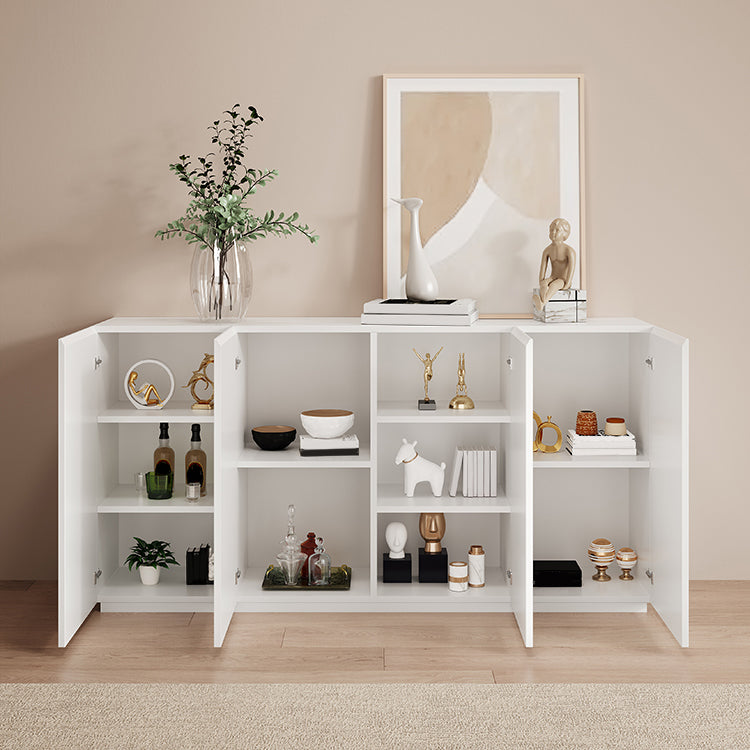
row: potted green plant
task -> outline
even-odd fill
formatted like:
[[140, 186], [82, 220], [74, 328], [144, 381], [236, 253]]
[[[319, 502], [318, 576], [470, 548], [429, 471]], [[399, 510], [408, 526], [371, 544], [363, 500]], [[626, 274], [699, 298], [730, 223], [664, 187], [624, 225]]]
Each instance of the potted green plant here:
[[141, 582], [145, 585], [154, 585], [159, 582], [160, 568], [168, 569], [170, 564], [179, 565], [171, 551], [169, 542], [158, 540], [149, 542], [137, 537], [133, 537], [136, 542], [131, 548], [131, 554], [124, 560], [131, 572], [134, 565], [139, 571]]
[[238, 319], [244, 316], [252, 293], [252, 273], [245, 243], [272, 235], [283, 236], [300, 233], [313, 243], [319, 239], [307, 225], [301, 223], [297, 211], [290, 214], [268, 211], [261, 217], [254, 215], [245, 203], [251, 195], [278, 175], [277, 171], [252, 168], [244, 163], [247, 139], [252, 136], [251, 129], [264, 120], [253, 106], [248, 107], [248, 116], [243, 114], [238, 103], [225, 112], [224, 120], [215, 120], [209, 128], [216, 151], [194, 160], [187, 154], [168, 166], [188, 188], [190, 200], [184, 215], [155, 233], [158, 238], [184, 237], [188, 243], [196, 245], [191, 268], [191, 293], [199, 316], [203, 319]]

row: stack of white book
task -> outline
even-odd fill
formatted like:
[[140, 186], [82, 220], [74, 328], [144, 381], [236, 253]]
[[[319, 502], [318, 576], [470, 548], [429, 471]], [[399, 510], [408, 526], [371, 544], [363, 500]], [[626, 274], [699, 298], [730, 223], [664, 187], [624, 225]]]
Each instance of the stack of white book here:
[[635, 436], [628, 431], [626, 435], [618, 436], [606, 435], [602, 429], [597, 435], [585, 436], [579, 435], [573, 430], [568, 430], [566, 438], [566, 447], [569, 453], [575, 456], [633, 456], [637, 453]]
[[359, 443], [357, 435], [352, 433], [336, 438], [315, 438], [303, 432], [300, 436], [299, 452], [301, 456], [326, 456], [359, 455]]
[[478, 448], [466, 449], [458, 447], [455, 452], [449, 491], [450, 496], [455, 497], [458, 490], [459, 479], [463, 468], [462, 493], [464, 497], [497, 497], [497, 450], [488, 448]]
[[361, 324], [376, 325], [442, 325], [469, 326], [477, 320], [479, 315], [475, 299], [436, 300], [431, 302], [417, 302], [406, 299], [377, 299], [365, 303], [361, 320]]

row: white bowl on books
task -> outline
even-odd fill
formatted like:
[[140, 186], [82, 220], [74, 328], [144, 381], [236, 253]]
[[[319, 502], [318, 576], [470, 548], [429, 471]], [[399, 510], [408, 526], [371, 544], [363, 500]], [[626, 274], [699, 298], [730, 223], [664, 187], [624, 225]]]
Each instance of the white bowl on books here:
[[301, 412], [300, 417], [303, 428], [313, 438], [336, 438], [345, 434], [354, 425], [354, 413], [348, 410], [336, 409], [315, 409]]

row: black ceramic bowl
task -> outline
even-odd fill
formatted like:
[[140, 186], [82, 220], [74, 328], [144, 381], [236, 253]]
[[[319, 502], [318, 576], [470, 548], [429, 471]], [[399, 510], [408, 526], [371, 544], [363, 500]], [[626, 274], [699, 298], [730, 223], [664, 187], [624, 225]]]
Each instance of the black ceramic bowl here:
[[296, 429], [292, 427], [280, 425], [269, 425], [253, 428], [251, 431], [254, 442], [263, 450], [273, 451], [278, 450], [283, 450], [295, 440], [296, 436]]

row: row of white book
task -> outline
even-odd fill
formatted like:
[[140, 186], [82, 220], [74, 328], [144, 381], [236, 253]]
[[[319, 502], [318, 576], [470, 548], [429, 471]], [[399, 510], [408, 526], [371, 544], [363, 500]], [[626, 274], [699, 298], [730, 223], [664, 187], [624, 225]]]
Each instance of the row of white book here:
[[462, 493], [464, 497], [497, 497], [497, 450], [487, 448], [474, 448], [468, 449], [457, 447], [455, 453], [449, 490], [450, 497], [455, 497], [458, 491], [459, 479], [462, 474]]
[[597, 435], [585, 436], [579, 435], [572, 429], [567, 431], [566, 440], [566, 448], [571, 455], [578, 456], [633, 456], [637, 454], [636, 441], [635, 436], [628, 431], [626, 435], [618, 436], [606, 435], [602, 429]]

